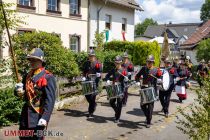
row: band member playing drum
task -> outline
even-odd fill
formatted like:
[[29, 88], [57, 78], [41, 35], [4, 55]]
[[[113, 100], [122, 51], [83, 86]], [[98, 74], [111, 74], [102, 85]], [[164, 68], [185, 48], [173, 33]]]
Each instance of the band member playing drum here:
[[177, 78], [176, 79], [176, 83], [177, 81], [175, 89], [178, 97], [179, 97], [179, 100], [182, 104], [182, 101], [186, 99], [187, 97], [186, 89], [186, 85], [189, 86], [189, 84], [188, 80], [190, 76], [190, 72], [187, 69], [186, 64], [184, 60], [180, 60], [180, 65], [175, 74]]
[[164, 109], [162, 109], [165, 115], [165, 117], [168, 117], [169, 111], [169, 106], [171, 94], [174, 88], [174, 83], [175, 73], [175, 69], [176, 68], [172, 67], [172, 61], [168, 58], [166, 58], [164, 62], [165, 67], [163, 68], [168, 71], [170, 76], [169, 89], [167, 90], [160, 90], [159, 93], [159, 97], [161, 104], [163, 108]]
[[[162, 74], [161, 70], [158, 68], [156, 68], [153, 66], [155, 61], [153, 55], [149, 55], [147, 59], [147, 61], [146, 66], [142, 67], [140, 71], [139, 71], [135, 77], [135, 80], [138, 81], [141, 79], [139, 78], [143, 78], [143, 83], [141, 87], [141, 89], [150, 88], [150, 87], [154, 88], [154, 92], [158, 93], [157, 92], [157, 82], [158, 82], [157, 78], [159, 78]], [[149, 128], [150, 128], [151, 124], [152, 116], [154, 105], [154, 101], [150, 102], [145, 104], [141, 103], [141, 108], [143, 111], [146, 117], [146, 127]], [[139, 84], [136, 85], [140, 85], [140, 82]]]
[[[123, 62], [122, 67], [123, 67], [127, 70], [128, 74], [129, 81], [130, 79], [131, 81], [132, 72], [134, 71], [134, 67], [132, 63], [129, 59], [128, 57], [128, 53], [126, 51], [123, 56]], [[128, 96], [128, 87], [125, 87], [125, 91], [123, 101], [123, 105], [126, 105]]]
[[[107, 85], [113, 84], [114, 85], [119, 83], [121, 88], [121, 92], [124, 92], [125, 88], [125, 82], [129, 81], [128, 80], [127, 73], [126, 69], [121, 66], [122, 64], [122, 57], [118, 56], [116, 56], [115, 61], [115, 68], [114, 68], [110, 71], [108, 73], [105, 78]], [[121, 115], [122, 105], [122, 103], [123, 97], [118, 97], [120, 98], [111, 98], [109, 102], [112, 108], [114, 109], [115, 113], [115, 123], [118, 123]], [[113, 83], [110, 82], [111, 78], [110, 80], [111, 76], [113, 80]]]
[[[83, 68], [84, 68], [83, 71], [83, 81], [87, 81], [94, 80], [95, 84], [96, 84], [96, 88], [98, 88], [98, 85], [101, 77], [102, 67], [101, 63], [98, 61], [95, 55], [95, 51], [91, 49], [88, 55], [90, 56], [88, 58], [89, 60], [85, 62]], [[97, 105], [95, 101], [96, 99], [96, 95], [95, 93], [93, 94], [85, 95], [86, 98], [89, 104], [89, 106], [88, 110], [89, 114], [88, 113], [87, 117], [93, 117], [93, 114], [96, 108], [96, 104]], [[93, 79], [88, 75], [92, 75], [90, 74], [95, 74], [95, 78]]]
[[197, 68], [197, 76], [198, 82], [201, 88], [202, 85], [203, 87], [203, 85], [202, 81], [206, 78], [208, 77], [208, 68], [205, 64], [205, 60], [203, 58], [200, 62], [200, 63]]

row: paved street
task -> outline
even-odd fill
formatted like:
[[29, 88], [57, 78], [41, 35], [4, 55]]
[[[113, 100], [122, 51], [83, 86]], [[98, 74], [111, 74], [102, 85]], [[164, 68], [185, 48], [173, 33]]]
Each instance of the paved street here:
[[[151, 128], [145, 128], [145, 123], [144, 125], [145, 118], [140, 108], [139, 103], [139, 97], [133, 88], [128, 100], [128, 105], [125, 107], [123, 107], [120, 123], [119, 124], [113, 123], [114, 117], [114, 112], [107, 102], [106, 97], [99, 98], [97, 109], [95, 113], [95, 118], [88, 119], [86, 118], [87, 112], [87, 103], [83, 103], [78, 105], [74, 105], [65, 109], [59, 111], [55, 111], [52, 116], [51, 121], [49, 125], [48, 130], [63, 132], [64, 136], [56, 137], [47, 137], [46, 140], [134, 140], [138, 139], [147, 140], [186, 140], [189, 138], [180, 132], [176, 127], [175, 122], [177, 118], [176, 107], [180, 106], [183, 108], [191, 104], [196, 95], [190, 91], [188, 91], [188, 98], [183, 104], [178, 103], [177, 97], [174, 92], [171, 99], [170, 110], [170, 117], [166, 119], [160, 111], [161, 110], [161, 106], [159, 102], [156, 102], [155, 105], [152, 122], [153, 124]], [[0, 133], [0, 139], [7, 140], [14, 140], [18, 138], [12, 137], [2, 137], [4, 130], [13, 130], [18, 128], [18, 126], [13, 126], [11, 127], [5, 127]]]

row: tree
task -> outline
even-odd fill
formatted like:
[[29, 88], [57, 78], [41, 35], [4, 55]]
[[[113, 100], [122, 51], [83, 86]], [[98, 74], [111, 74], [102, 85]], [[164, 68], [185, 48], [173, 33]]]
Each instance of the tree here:
[[210, 60], [210, 52], [209, 54], [210, 50], [210, 38], [205, 40], [204, 40], [200, 42], [197, 48], [197, 58], [199, 61], [203, 59], [207, 60], [206, 61]]
[[197, 98], [193, 104], [189, 106], [191, 113], [186, 113], [186, 110], [182, 110], [180, 107], [178, 110], [181, 114], [181, 116], [178, 120], [177, 123], [180, 125], [176, 127], [181, 130], [184, 134], [186, 134], [191, 138], [189, 139], [198, 140], [209, 140], [210, 136], [210, 78], [209, 78], [204, 81], [204, 85], [203, 87], [196, 90], [197, 96]]
[[143, 35], [149, 25], [158, 25], [158, 23], [151, 18], [147, 18], [141, 23], [137, 23], [139, 24], [135, 25], [135, 35]]
[[205, 0], [205, 2], [202, 6], [201, 9], [200, 18], [202, 21], [206, 21], [206, 20], [210, 19], [210, 0]]

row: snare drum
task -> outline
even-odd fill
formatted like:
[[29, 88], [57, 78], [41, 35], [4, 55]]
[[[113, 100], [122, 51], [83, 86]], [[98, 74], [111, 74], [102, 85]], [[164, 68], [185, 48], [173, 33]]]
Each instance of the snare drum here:
[[82, 91], [83, 95], [95, 94], [99, 92], [98, 91], [96, 87], [96, 83], [93, 81], [84, 81], [80, 84], [82, 84]]
[[121, 84], [117, 84], [113, 85], [110, 85], [106, 86], [106, 90], [108, 99], [117, 98], [122, 98], [123, 96], [123, 94]]
[[140, 90], [140, 100], [141, 104], [145, 104], [154, 102], [155, 101], [156, 101], [158, 96], [156, 94], [154, 87], [148, 87], [150, 88], [145, 88]]

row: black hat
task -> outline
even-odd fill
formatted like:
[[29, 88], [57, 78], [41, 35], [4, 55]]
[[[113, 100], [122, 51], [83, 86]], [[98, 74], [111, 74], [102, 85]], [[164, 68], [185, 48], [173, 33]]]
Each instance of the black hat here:
[[126, 52], [124, 52], [123, 56], [124, 58], [128, 58], [128, 53]]
[[29, 54], [28, 54], [26, 58], [29, 59], [37, 59], [42, 61], [43, 63], [44, 61], [44, 52], [39, 48], [34, 48], [34, 50], [33, 48]]
[[156, 61], [155, 60], [153, 55], [149, 55], [147, 58], [147, 61], [152, 62]]
[[116, 62], [114, 63], [122, 63], [122, 57], [118, 55], [119, 56], [116, 56], [114, 61]]
[[95, 56], [95, 51], [92, 49], [91, 48], [88, 54], [90, 56]]

